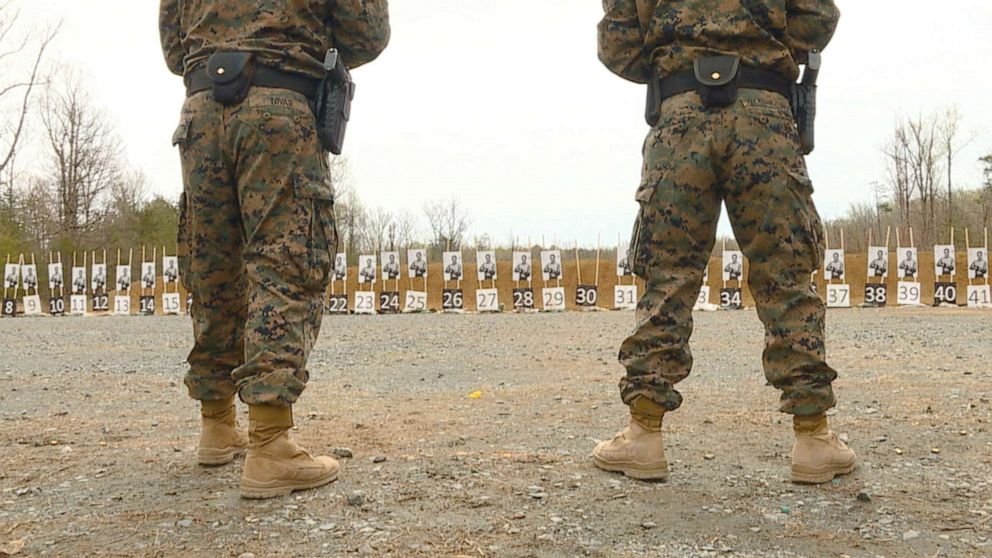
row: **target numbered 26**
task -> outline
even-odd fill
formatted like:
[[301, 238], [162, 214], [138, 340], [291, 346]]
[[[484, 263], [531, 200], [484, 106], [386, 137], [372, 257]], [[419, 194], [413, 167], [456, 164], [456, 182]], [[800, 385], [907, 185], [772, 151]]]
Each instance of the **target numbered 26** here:
[[380, 313], [398, 313], [400, 310], [400, 293], [393, 291], [387, 291], [379, 293], [379, 297]]
[[631, 310], [636, 309], [638, 299], [637, 286], [635, 285], [616, 285], [614, 291], [614, 308], [618, 309]]
[[920, 283], [900, 281], [897, 285], [897, 304], [902, 305], [917, 305], [921, 303], [921, 292]]
[[464, 294], [462, 289], [444, 289], [442, 293], [442, 309], [446, 311], [453, 310], [464, 310]]
[[358, 291], [354, 293], [355, 302], [354, 311], [357, 314], [367, 314], [371, 315], [376, 313], [376, 296], [374, 292], [368, 291]]
[[331, 294], [328, 298], [326, 307], [325, 308], [325, 312], [333, 314], [347, 314], [349, 310], [348, 307], [348, 298], [346, 294]]
[[950, 282], [936, 282], [934, 288], [934, 305], [943, 305], [941, 304], [957, 305], [957, 287], [956, 283]]
[[535, 305], [534, 289], [526, 288], [521, 289], [513, 289], [513, 305], [515, 309], [526, 309], [524, 310], [534, 309]]
[[967, 303], [968, 307], [975, 308], [988, 307], [992, 302], [992, 286], [986, 285], [969, 285], [967, 291]]
[[476, 291], [476, 303], [478, 312], [499, 312], [499, 304], [498, 289], [480, 289]]
[[595, 307], [598, 303], [598, 291], [596, 285], [578, 285], [576, 292], [576, 305], [580, 307]]
[[565, 310], [565, 290], [562, 286], [557, 288], [546, 288], [542, 289], [543, 311], [560, 312]]
[[740, 288], [725, 288], [720, 290], [720, 308], [727, 310], [737, 310], [743, 308], [742, 291]]
[[404, 312], [410, 313], [415, 312], [423, 312], [427, 310], [427, 293], [419, 291], [407, 291], [405, 295]]
[[887, 306], [887, 285], [883, 284], [865, 284], [864, 304], [882, 307]]
[[848, 308], [851, 306], [850, 285], [846, 284], [828, 284], [826, 291], [826, 306], [829, 308]]

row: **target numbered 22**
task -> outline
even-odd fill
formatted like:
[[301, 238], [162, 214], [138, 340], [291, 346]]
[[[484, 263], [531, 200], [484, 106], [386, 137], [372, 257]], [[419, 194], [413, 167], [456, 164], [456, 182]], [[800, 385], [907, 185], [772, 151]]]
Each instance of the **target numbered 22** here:
[[325, 308], [325, 312], [333, 314], [347, 314], [349, 310], [348, 307], [348, 298], [346, 294], [332, 294], [328, 296], [327, 304]]

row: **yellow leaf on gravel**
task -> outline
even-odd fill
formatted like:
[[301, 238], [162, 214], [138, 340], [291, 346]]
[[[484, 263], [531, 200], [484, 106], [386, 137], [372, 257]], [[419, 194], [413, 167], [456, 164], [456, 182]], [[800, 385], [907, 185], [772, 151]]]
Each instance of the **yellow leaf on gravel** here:
[[473, 399], [478, 399], [482, 397], [482, 391], [477, 390], [467, 395], [468, 398]]

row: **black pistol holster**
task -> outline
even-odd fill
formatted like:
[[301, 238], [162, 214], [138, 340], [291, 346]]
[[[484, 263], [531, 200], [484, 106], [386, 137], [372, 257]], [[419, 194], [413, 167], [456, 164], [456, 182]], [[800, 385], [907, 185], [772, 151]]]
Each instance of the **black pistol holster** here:
[[337, 155], [342, 153], [346, 130], [350, 115], [351, 104], [355, 93], [355, 85], [348, 70], [336, 49], [330, 49], [325, 57], [324, 66], [326, 73], [325, 77], [318, 89], [316, 103], [317, 132], [320, 143], [323, 149]]
[[215, 101], [227, 106], [235, 105], [241, 103], [249, 93], [255, 77], [254, 54], [246, 52], [219, 52], [210, 56], [207, 63], [207, 75], [212, 85], [213, 97]]
[[816, 83], [821, 64], [821, 55], [817, 50], [809, 52], [802, 78], [800, 82], [793, 84], [792, 93], [790, 100], [799, 134], [802, 152], [805, 156], [809, 154], [815, 149], [815, 127], [817, 87]]

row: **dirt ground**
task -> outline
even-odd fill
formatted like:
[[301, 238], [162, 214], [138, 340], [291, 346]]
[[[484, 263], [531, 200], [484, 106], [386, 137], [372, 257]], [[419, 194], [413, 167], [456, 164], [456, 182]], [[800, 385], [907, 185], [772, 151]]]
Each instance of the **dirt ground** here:
[[666, 419], [665, 436], [672, 477], [668, 483], [643, 483], [594, 469], [588, 456], [596, 440], [610, 437], [624, 423], [625, 409], [618, 400], [616, 348], [633, 321], [632, 312], [508, 315], [329, 316], [311, 360], [312, 382], [296, 409], [299, 439], [314, 452], [350, 448], [341, 479], [325, 488], [267, 501], [245, 501], [237, 493], [240, 463], [206, 469], [195, 464], [199, 417], [181, 382], [191, 331], [186, 317], [0, 319], [0, 556], [521, 556], [951, 557], [992, 555], [992, 381], [987, 359], [992, 316], [986, 311], [928, 308], [830, 311], [830, 360], [841, 372], [834, 429], [848, 438], [862, 460], [856, 473], [821, 487], [796, 486], [787, 481], [791, 436], [788, 417], [776, 412], [777, 391], [765, 385], [759, 362], [763, 332], [753, 311], [696, 314], [695, 373], [680, 385], [686, 404]]

